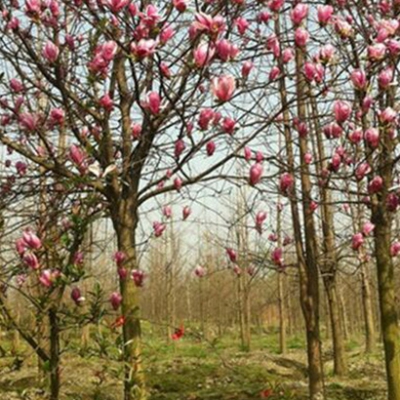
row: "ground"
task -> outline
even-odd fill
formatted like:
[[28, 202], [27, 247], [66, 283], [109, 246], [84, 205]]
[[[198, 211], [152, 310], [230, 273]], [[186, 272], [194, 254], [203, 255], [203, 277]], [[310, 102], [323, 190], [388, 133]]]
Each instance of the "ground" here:
[[[254, 333], [251, 352], [239, 351], [239, 339], [228, 335], [220, 339], [205, 341], [193, 336], [188, 332], [181, 340], [170, 343], [152, 335], [146, 341], [144, 350], [148, 384], [151, 392], [150, 400], [246, 400], [266, 398], [270, 400], [307, 399], [306, 357], [303, 339], [297, 335], [288, 339], [288, 353], [283, 356], [278, 354], [276, 333]], [[119, 379], [121, 375], [121, 365], [118, 361], [119, 353], [107, 337], [95, 333], [89, 347], [83, 351], [80, 347], [80, 342], [72, 340], [65, 343], [67, 351], [63, 355], [61, 400], [120, 400], [122, 389]], [[332, 358], [328, 347], [325, 352], [325, 363], [327, 395], [328, 400], [380, 400], [385, 398], [384, 370], [381, 349], [371, 355], [364, 355], [361, 339], [348, 341], [349, 372], [345, 379], [332, 376]], [[37, 362], [31, 351], [21, 344], [21, 349], [13, 354], [9, 349], [12, 345], [5, 340], [1, 342], [7, 353], [0, 360], [0, 400], [46, 400], [46, 393], [38, 376]]]

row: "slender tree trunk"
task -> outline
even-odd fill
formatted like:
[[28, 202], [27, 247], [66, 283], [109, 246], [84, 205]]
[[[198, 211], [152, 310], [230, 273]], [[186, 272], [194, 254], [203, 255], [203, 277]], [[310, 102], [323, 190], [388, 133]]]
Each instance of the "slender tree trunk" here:
[[345, 349], [343, 332], [341, 320], [336, 282], [335, 280], [330, 280], [329, 278], [325, 278], [324, 281], [328, 300], [329, 314], [326, 318], [330, 318], [334, 358], [334, 375], [344, 375], [347, 371], [347, 366], [345, 360]]
[[59, 400], [60, 384], [60, 365], [59, 367], [60, 360], [59, 325], [57, 313], [55, 309], [51, 308], [49, 311], [50, 340], [50, 361], [49, 365], [50, 369], [50, 400]]
[[[133, 279], [120, 279], [120, 289], [122, 297], [122, 314], [125, 318], [123, 329], [124, 355], [125, 370], [124, 385], [124, 400], [145, 400], [147, 396], [144, 373], [142, 365], [141, 340], [140, 305], [139, 304], [139, 289], [135, 285]], [[129, 278], [132, 270], [138, 268], [136, 249], [136, 240], [135, 236], [137, 224], [137, 210], [132, 193], [126, 193], [120, 201], [118, 209], [113, 209], [113, 223], [117, 234], [118, 248], [125, 253], [126, 257], [124, 265], [128, 272]]]
[[365, 325], [366, 347], [365, 346], [366, 353], [371, 353], [375, 350], [376, 346], [376, 335], [374, 323], [372, 299], [371, 288], [368, 270], [368, 265], [364, 263], [360, 267], [360, 275], [362, 294], [362, 301], [364, 320]]
[[278, 273], [278, 290], [279, 312], [279, 322], [280, 320], [279, 327], [280, 325], [279, 334], [279, 350], [280, 354], [284, 355], [287, 353], [287, 349], [286, 330], [287, 332], [286, 323], [286, 307], [285, 302], [284, 281], [285, 275], [282, 273]]

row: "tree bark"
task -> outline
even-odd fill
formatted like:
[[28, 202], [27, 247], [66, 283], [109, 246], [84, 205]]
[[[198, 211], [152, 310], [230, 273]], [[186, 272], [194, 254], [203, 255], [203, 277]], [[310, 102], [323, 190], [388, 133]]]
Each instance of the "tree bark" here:
[[136, 207], [134, 194], [130, 193], [124, 193], [119, 203], [119, 207], [113, 209], [112, 217], [115, 230], [117, 234], [118, 249], [124, 252], [126, 258], [124, 265], [128, 272], [128, 279], [120, 279], [120, 289], [122, 297], [122, 315], [126, 318], [123, 326], [124, 358], [124, 400], [145, 400], [147, 397], [144, 372], [142, 366], [141, 341], [141, 331], [139, 297], [139, 289], [135, 286], [134, 281], [130, 278], [132, 270], [138, 268], [136, 249], [137, 207]]
[[51, 308], [49, 311], [49, 317], [50, 339], [50, 360], [49, 364], [50, 370], [50, 400], [58, 400], [60, 391], [60, 362], [59, 323], [56, 309]]

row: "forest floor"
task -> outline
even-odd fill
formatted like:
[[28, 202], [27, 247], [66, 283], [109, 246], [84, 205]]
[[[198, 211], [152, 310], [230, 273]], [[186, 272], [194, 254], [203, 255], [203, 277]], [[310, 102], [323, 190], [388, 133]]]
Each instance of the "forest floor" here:
[[[238, 338], [228, 337], [211, 341], [202, 341], [186, 335], [179, 341], [168, 343], [159, 339], [148, 340], [145, 344], [144, 352], [147, 381], [151, 394], [150, 400], [246, 400], [267, 398], [271, 400], [306, 400], [307, 396], [306, 354], [303, 339], [294, 336], [288, 340], [288, 353], [283, 356], [278, 354], [277, 334], [259, 334], [253, 336], [252, 348], [251, 352], [239, 351]], [[119, 378], [122, 374], [122, 365], [117, 360], [120, 354], [111, 345], [109, 339], [103, 336], [90, 341], [90, 346], [83, 351], [78, 343], [73, 341], [65, 343], [67, 351], [63, 354], [61, 400], [120, 400], [122, 396], [122, 388]], [[347, 343], [349, 369], [348, 374], [342, 378], [334, 377], [332, 371], [333, 367], [332, 354], [328, 349], [324, 352], [327, 395], [327, 400], [383, 400], [385, 396], [384, 365], [381, 349], [370, 355], [365, 355], [361, 344], [356, 339]], [[0, 400], [45, 400], [47, 397], [37, 373], [36, 361], [30, 350], [21, 345], [21, 350], [13, 354], [7, 353], [0, 358]], [[0, 343], [7, 351], [7, 340]]]

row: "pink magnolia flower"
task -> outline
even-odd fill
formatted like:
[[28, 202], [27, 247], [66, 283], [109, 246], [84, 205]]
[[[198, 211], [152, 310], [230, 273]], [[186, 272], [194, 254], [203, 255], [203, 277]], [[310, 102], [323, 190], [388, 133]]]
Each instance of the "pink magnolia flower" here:
[[244, 35], [250, 25], [249, 21], [246, 19], [242, 17], [240, 17], [235, 20], [235, 24], [237, 27], [238, 31], [240, 35]]
[[369, 164], [366, 162], [362, 162], [357, 168], [355, 172], [355, 173], [357, 180], [362, 180], [365, 176], [371, 172], [371, 168]]
[[189, 206], [185, 206], [182, 211], [182, 216], [183, 220], [185, 220], [190, 216], [191, 212], [191, 210]]
[[307, 43], [309, 40], [310, 36], [309, 32], [306, 29], [302, 28], [297, 28], [295, 32], [295, 42], [298, 47], [305, 47]]
[[132, 272], [131, 276], [133, 280], [136, 287], [143, 287], [145, 275], [143, 271], [137, 269], [133, 269]]
[[205, 268], [201, 266], [197, 266], [194, 271], [194, 273], [197, 277], [201, 278], [205, 276], [206, 274], [206, 270]]
[[289, 194], [288, 193], [294, 186], [294, 178], [290, 173], [286, 172], [282, 174], [280, 178], [280, 183], [279, 188], [280, 186], [280, 191], [285, 194]]
[[87, 169], [87, 155], [85, 151], [83, 150], [78, 146], [74, 144], [71, 146], [69, 150], [69, 156], [72, 161], [82, 173], [83, 172]]
[[363, 137], [363, 133], [361, 129], [355, 129], [355, 130], [349, 133], [348, 138], [351, 143], [356, 144], [360, 143]]
[[384, 124], [388, 124], [392, 123], [396, 120], [397, 116], [397, 112], [392, 108], [390, 107], [388, 107], [382, 111], [379, 112], [379, 118], [380, 122]]
[[387, 51], [388, 50], [391, 56], [398, 56], [400, 53], [400, 40], [390, 39], [386, 42]]
[[307, 152], [304, 156], [304, 160], [305, 164], [309, 165], [309, 163], [310, 165], [313, 159], [313, 157], [311, 153]]
[[352, 26], [348, 22], [341, 18], [337, 18], [336, 17], [334, 26], [335, 30], [339, 35], [342, 39], [346, 39], [352, 36], [354, 31], [353, 30]]
[[231, 99], [236, 88], [236, 84], [235, 79], [232, 75], [223, 75], [212, 80], [212, 92], [215, 97], [221, 102], [226, 102]]
[[326, 44], [320, 48], [318, 55], [318, 57], [322, 63], [326, 64], [330, 62], [333, 58], [335, 54], [336, 50], [336, 49], [333, 45], [329, 44]]
[[238, 47], [226, 39], [221, 39], [223, 40], [218, 40], [216, 43], [216, 51], [219, 59], [220, 59], [225, 62], [229, 60], [231, 60], [235, 58], [239, 52], [239, 51]]
[[252, 153], [251, 149], [247, 146], [245, 146], [244, 151], [244, 157], [246, 161], [250, 161], [252, 157]]
[[19, 161], [17, 161], [15, 165], [18, 175], [23, 176], [26, 174], [28, 166], [25, 162]]
[[335, 116], [336, 122], [340, 123], [339, 124], [343, 123], [347, 120], [348, 120], [352, 112], [352, 109], [351, 104], [345, 101], [337, 100], [334, 104], [333, 109]]
[[185, 142], [181, 139], [180, 139], [176, 141], [175, 145], [174, 154], [176, 158], [179, 158], [183, 152], [186, 148]]
[[237, 260], [237, 254], [235, 250], [231, 248], [226, 248], [226, 252], [231, 262], [235, 263]]
[[28, 246], [23, 238], [20, 238], [16, 240], [15, 245], [16, 250], [20, 256], [24, 256], [23, 255], [27, 249]]
[[282, 267], [284, 263], [283, 256], [283, 249], [280, 247], [278, 247], [274, 249], [271, 255], [271, 258], [274, 264], [279, 267]]
[[39, 282], [44, 286], [49, 289], [60, 276], [61, 274], [59, 270], [53, 270], [45, 269], [47, 270], [43, 270], [39, 278]]
[[243, 78], [247, 78], [254, 67], [254, 63], [251, 61], [245, 61], [242, 66], [241, 73], [241, 74]]
[[153, 223], [153, 228], [155, 237], [160, 237], [162, 235], [166, 228], [166, 225], [160, 222], [157, 221]]
[[172, 210], [171, 206], [167, 205], [163, 207], [163, 214], [167, 219], [171, 218], [172, 214]]
[[176, 9], [178, 12], [182, 13], [186, 11], [187, 5], [187, 0], [173, 0], [173, 5]]
[[27, 247], [33, 250], [37, 250], [41, 248], [42, 247], [42, 243], [40, 239], [36, 234], [29, 230], [27, 230], [23, 232], [22, 238]]
[[48, 62], [53, 63], [58, 59], [59, 53], [59, 49], [53, 42], [49, 41], [47, 41], [42, 51], [42, 54], [43, 56]]
[[269, 10], [261, 10], [257, 15], [257, 22], [267, 24], [271, 18], [271, 14], [267, 11]]
[[202, 68], [210, 64], [210, 62], [214, 56], [215, 54], [215, 48], [213, 45], [206, 43], [201, 43], [193, 52], [194, 60], [197, 67]]
[[351, 80], [355, 88], [359, 90], [363, 90], [366, 89], [368, 83], [365, 71], [360, 69], [355, 69], [351, 74]]
[[182, 187], [183, 183], [181, 179], [178, 177], [177, 176], [174, 180], [174, 186], [177, 191], [180, 191]]
[[15, 93], [19, 93], [23, 91], [24, 90], [24, 86], [21, 81], [17, 80], [19, 79], [12, 78], [10, 81], [10, 86], [11, 90]]
[[128, 270], [124, 267], [118, 267], [117, 272], [120, 280], [125, 280], [127, 278], [128, 274]]
[[264, 161], [264, 156], [262, 152], [261, 151], [257, 151], [256, 154], [255, 159], [257, 164], [258, 163], [262, 163], [263, 159]]
[[114, 103], [109, 94], [110, 93], [107, 93], [103, 96], [102, 96], [98, 104], [108, 112], [110, 112], [113, 110], [114, 104]]
[[302, 3], [298, 3], [291, 11], [290, 13], [290, 17], [294, 25], [300, 25], [305, 18], [307, 17], [308, 13], [308, 5]]
[[214, 153], [216, 149], [216, 146], [214, 141], [209, 141], [206, 145], [206, 151], [208, 156], [212, 156]]
[[373, 231], [375, 229], [375, 225], [369, 221], [365, 223], [363, 227], [362, 232], [364, 236], [370, 236], [370, 235]]
[[249, 178], [249, 182], [251, 186], [254, 186], [260, 182], [263, 174], [263, 168], [261, 164], [262, 163], [256, 163], [251, 166], [250, 171]]
[[280, 74], [280, 70], [279, 67], [275, 66], [270, 70], [269, 77], [269, 81], [273, 81], [277, 79]]
[[271, 0], [268, 5], [271, 11], [275, 12], [279, 12], [283, 5], [285, 1], [286, 0]]
[[22, 258], [24, 262], [26, 265], [34, 270], [35, 270], [39, 269], [39, 261], [36, 255], [31, 252], [25, 252]]
[[262, 232], [262, 226], [267, 217], [267, 213], [262, 211], [259, 211], [256, 215], [255, 221], [256, 227], [257, 232], [261, 234]]
[[156, 49], [157, 43], [155, 40], [151, 39], [140, 39], [138, 43], [134, 42], [131, 43], [130, 50], [133, 55], [139, 59], [142, 59], [150, 56], [153, 55]]
[[368, 187], [368, 193], [371, 194], [375, 194], [381, 191], [383, 187], [383, 180], [381, 176], [376, 176], [369, 182]]
[[368, 143], [371, 148], [378, 148], [380, 139], [379, 130], [375, 128], [370, 128], [365, 131], [364, 136], [365, 141]]
[[400, 253], [400, 242], [398, 241], [396, 241], [392, 243], [390, 249], [390, 253], [392, 257], [397, 257]]
[[129, 4], [129, 0], [107, 0], [107, 5], [110, 9], [112, 13], [117, 13], [121, 11]]
[[334, 10], [332, 6], [328, 5], [319, 5], [317, 8], [317, 15], [319, 24], [323, 26], [327, 24], [331, 21]]
[[386, 207], [389, 212], [395, 212], [400, 204], [400, 200], [397, 194], [395, 193], [390, 193], [387, 195], [386, 202]]
[[353, 250], [357, 250], [362, 246], [364, 242], [364, 238], [362, 233], [355, 233], [352, 238], [352, 242], [351, 246]]
[[85, 299], [82, 295], [80, 289], [77, 287], [73, 287], [71, 291], [71, 298], [75, 303], [78, 306], [82, 304], [85, 300]]
[[39, 116], [36, 114], [30, 113], [26, 112], [28, 113], [23, 113], [19, 115], [18, 120], [19, 124], [22, 129], [30, 132], [34, 132], [37, 129], [39, 121]]
[[198, 124], [202, 131], [203, 130], [207, 130], [209, 127], [209, 125], [213, 119], [214, 119], [215, 115], [214, 111], [210, 108], [206, 108], [200, 111], [199, 119]]
[[218, 35], [225, 30], [225, 21], [223, 17], [219, 15], [213, 17], [207, 14], [203, 13], [199, 13], [195, 15], [195, 20], [192, 24], [194, 31], [199, 32], [204, 32], [211, 35]]
[[383, 89], [387, 89], [392, 82], [394, 76], [393, 69], [392, 67], [388, 67], [381, 71], [378, 76], [378, 80], [379, 86]]
[[64, 124], [65, 114], [63, 109], [57, 108], [55, 108], [50, 111], [50, 124], [53, 126], [58, 125], [62, 125]]
[[121, 267], [126, 259], [126, 254], [122, 251], [119, 251], [115, 252], [113, 257], [118, 267]]
[[385, 45], [386, 44], [379, 43], [372, 45], [368, 46], [367, 51], [369, 60], [372, 61], [379, 61], [385, 58], [387, 49]]
[[138, 123], [132, 123], [131, 126], [132, 137], [135, 139], [139, 139], [141, 135], [142, 129], [142, 125]]
[[160, 96], [157, 92], [153, 91], [148, 93], [145, 100], [142, 103], [142, 107], [149, 110], [153, 115], [157, 115], [160, 113], [161, 107], [161, 100]]
[[283, 50], [282, 55], [282, 59], [283, 63], [287, 64], [288, 63], [293, 59], [294, 59], [295, 54], [293, 48], [287, 48]]
[[171, 25], [167, 24], [166, 24], [161, 31], [159, 37], [161, 44], [166, 44], [169, 40], [173, 38], [175, 34], [175, 31]]
[[226, 133], [231, 135], [234, 133], [236, 125], [236, 121], [233, 119], [229, 117], [225, 117], [222, 123], [222, 130]]
[[122, 296], [121, 294], [117, 292], [113, 292], [110, 297], [109, 300], [113, 309], [116, 311], [120, 306], [122, 302]]

